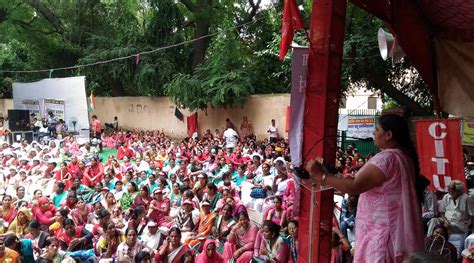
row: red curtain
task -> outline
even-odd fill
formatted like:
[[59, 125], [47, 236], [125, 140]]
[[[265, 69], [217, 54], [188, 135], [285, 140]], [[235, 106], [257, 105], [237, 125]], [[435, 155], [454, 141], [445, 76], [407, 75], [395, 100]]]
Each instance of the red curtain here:
[[198, 127], [198, 123], [197, 112], [187, 117], [187, 133], [190, 138], [192, 136], [194, 132], [196, 132]]

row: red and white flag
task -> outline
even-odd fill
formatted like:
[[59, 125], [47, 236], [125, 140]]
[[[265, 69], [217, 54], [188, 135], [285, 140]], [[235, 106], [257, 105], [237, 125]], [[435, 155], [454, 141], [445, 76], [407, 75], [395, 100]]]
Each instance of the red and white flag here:
[[420, 165], [421, 173], [431, 181], [430, 189], [447, 192], [447, 187], [452, 180], [456, 180], [465, 181], [464, 172], [462, 148], [460, 130], [460, 119], [433, 119], [429, 120], [416, 120], [416, 131], [417, 147]]

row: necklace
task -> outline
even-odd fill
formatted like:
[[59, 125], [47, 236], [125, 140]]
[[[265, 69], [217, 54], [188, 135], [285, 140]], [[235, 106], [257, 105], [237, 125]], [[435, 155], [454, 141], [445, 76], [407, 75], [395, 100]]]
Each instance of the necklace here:
[[246, 230], [244, 227], [241, 227], [239, 230], [239, 231], [241, 235], [245, 233], [248, 229], [249, 228], [248, 226]]

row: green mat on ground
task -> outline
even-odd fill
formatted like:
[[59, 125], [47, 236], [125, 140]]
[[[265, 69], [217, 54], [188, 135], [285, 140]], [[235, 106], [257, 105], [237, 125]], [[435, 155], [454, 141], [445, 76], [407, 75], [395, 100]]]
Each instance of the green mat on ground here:
[[106, 163], [108, 159], [108, 156], [112, 154], [116, 157], [117, 153], [117, 149], [103, 148], [103, 152], [101, 153], [99, 153], [99, 155], [102, 159], [102, 163]]

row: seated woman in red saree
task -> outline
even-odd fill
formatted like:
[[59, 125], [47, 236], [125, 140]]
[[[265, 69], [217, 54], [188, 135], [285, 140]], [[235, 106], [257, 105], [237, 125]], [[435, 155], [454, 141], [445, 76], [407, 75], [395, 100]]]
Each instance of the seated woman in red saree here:
[[218, 241], [212, 239], [208, 239], [204, 244], [203, 248], [203, 252], [199, 254], [196, 258], [195, 263], [224, 263], [224, 259], [223, 258], [216, 250], [216, 244]]
[[9, 224], [15, 219], [17, 213], [16, 209], [14, 205], [12, 205], [12, 197], [9, 195], [5, 195], [2, 200], [2, 203], [1, 210], [0, 210], [2, 218]]
[[98, 183], [103, 181], [104, 177], [104, 172], [102, 164], [99, 162], [99, 158], [98, 157], [94, 157], [91, 161], [89, 167], [87, 167], [84, 173], [83, 182], [84, 185], [90, 188], [97, 184]]
[[251, 224], [247, 213], [241, 211], [238, 215], [238, 223], [232, 229], [230, 233], [227, 238], [227, 241], [224, 246], [223, 253], [224, 262], [228, 262], [229, 260], [234, 259], [236, 263], [246, 263], [251, 261], [253, 255], [253, 251], [255, 240], [258, 230], [258, 229], [255, 225]]
[[185, 244], [189, 245], [190, 247], [197, 248], [200, 252], [202, 249], [202, 245], [207, 238], [210, 234], [215, 221], [216, 217], [215, 213], [211, 212], [211, 206], [208, 200], [204, 200], [201, 204], [201, 211], [199, 221], [199, 226], [196, 232], [198, 234], [191, 236], [185, 240]]
[[152, 197], [150, 195], [149, 187], [146, 185], [142, 185], [140, 188], [140, 193], [135, 197], [133, 202], [131, 206], [132, 208], [133, 209], [134, 209], [139, 206], [142, 206], [146, 209], [144, 210], [148, 210], [151, 202], [152, 201]]
[[69, 190], [69, 189], [73, 184], [73, 177], [71, 172], [69, 171], [68, 166], [66, 162], [61, 162], [60, 164], [60, 168], [55, 174], [55, 178], [56, 182], [64, 182], [65, 184], [65, 190]]
[[56, 207], [52, 204], [51, 204], [49, 199], [45, 197], [42, 197], [38, 199], [38, 206], [34, 208], [33, 209], [33, 215], [35, 220], [38, 221], [41, 226], [42, 231], [43, 230], [48, 230], [50, 225], [55, 222]]
[[72, 179], [78, 177], [78, 173], [80, 169], [79, 166], [79, 162], [77, 156], [73, 155], [71, 158], [71, 162], [67, 165], [68, 172], [72, 175]]
[[93, 213], [93, 209], [92, 205], [87, 205], [83, 198], [79, 197], [76, 204], [76, 208], [72, 211], [71, 215], [73, 220], [77, 227], [78, 226], [84, 226], [86, 225], [88, 220], [89, 214]]
[[132, 149], [129, 148], [127, 143], [125, 141], [122, 146], [118, 147], [117, 156], [117, 160], [122, 160], [124, 156], [126, 156], [130, 158], [134, 156], [135, 155]]
[[159, 226], [165, 226], [167, 225], [166, 216], [167, 218], [170, 214], [170, 201], [167, 197], [163, 197], [163, 191], [160, 189], [155, 189], [153, 192], [153, 198], [155, 198], [151, 201], [150, 206], [148, 213], [148, 217], [149, 221], [153, 221], [157, 223], [158, 223]]
[[60, 242], [61, 249], [64, 251], [76, 251], [81, 250], [92, 249], [92, 244], [93, 234], [80, 225], [80, 227], [76, 227], [72, 219], [65, 219], [63, 223], [63, 228], [57, 236]]
[[189, 247], [187, 245], [180, 243], [181, 237], [181, 232], [179, 228], [174, 227], [169, 230], [169, 235], [166, 239], [163, 244], [159, 249], [154, 258], [156, 262], [181, 263], [181, 258], [185, 253], [189, 251]]

